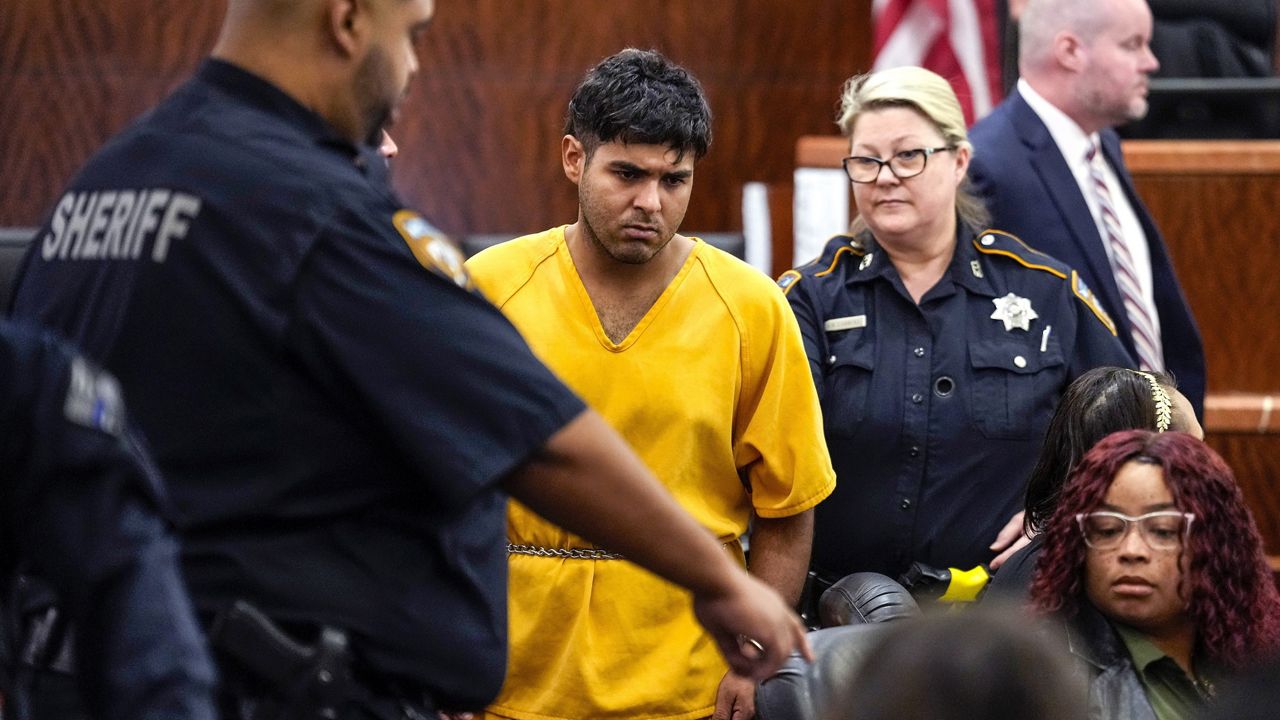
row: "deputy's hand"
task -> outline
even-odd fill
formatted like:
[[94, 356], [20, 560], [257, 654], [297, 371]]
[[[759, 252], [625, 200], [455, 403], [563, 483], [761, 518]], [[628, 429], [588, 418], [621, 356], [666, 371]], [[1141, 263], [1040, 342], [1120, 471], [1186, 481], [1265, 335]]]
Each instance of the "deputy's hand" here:
[[756, 682], [730, 671], [722, 679], [717, 690], [716, 704], [711, 720], [752, 720], [755, 715], [755, 696]]
[[1002, 565], [1016, 552], [1030, 543], [1030, 539], [1025, 535], [1023, 526], [1025, 511], [1020, 511], [1009, 520], [999, 533], [995, 541], [990, 545], [990, 549], [999, 553], [989, 564], [990, 570], [995, 571]]
[[804, 627], [796, 614], [773, 589], [739, 569], [733, 569], [721, 591], [713, 593], [695, 594], [694, 610], [699, 620], [715, 640], [731, 669], [739, 675], [757, 682], [762, 681], [779, 668], [791, 652], [798, 650], [807, 659], [812, 660], [813, 656], [805, 636]]

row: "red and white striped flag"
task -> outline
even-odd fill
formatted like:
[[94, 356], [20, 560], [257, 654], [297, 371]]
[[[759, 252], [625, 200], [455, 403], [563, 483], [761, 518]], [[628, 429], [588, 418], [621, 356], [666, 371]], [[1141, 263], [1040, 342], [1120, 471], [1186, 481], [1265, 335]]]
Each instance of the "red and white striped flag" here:
[[996, 0], [873, 0], [872, 9], [874, 28], [874, 70], [906, 65], [917, 65], [932, 70], [950, 81], [964, 109], [966, 120], [971, 124], [989, 112], [1002, 97]]

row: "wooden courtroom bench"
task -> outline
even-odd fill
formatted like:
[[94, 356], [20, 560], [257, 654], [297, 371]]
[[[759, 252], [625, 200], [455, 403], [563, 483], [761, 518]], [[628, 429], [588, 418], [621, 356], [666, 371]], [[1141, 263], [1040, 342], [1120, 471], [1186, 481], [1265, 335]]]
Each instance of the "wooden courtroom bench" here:
[[[1139, 192], [1161, 230], [1204, 339], [1208, 371], [1204, 425], [1208, 441], [1231, 465], [1257, 520], [1274, 570], [1280, 570], [1280, 253], [1280, 141], [1127, 140], [1123, 144], [1126, 161]], [[794, 265], [794, 188], [786, 183], [769, 185], [774, 276]], [[839, 136], [805, 136], [796, 141], [796, 168], [838, 168], [848, 152], [847, 139]], [[852, 217], [852, 194], [846, 194]]]

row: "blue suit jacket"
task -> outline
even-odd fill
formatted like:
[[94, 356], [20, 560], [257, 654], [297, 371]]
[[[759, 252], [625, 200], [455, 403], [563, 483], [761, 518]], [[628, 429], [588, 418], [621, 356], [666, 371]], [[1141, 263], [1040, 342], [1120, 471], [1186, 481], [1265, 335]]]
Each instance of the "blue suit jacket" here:
[[[1137, 358], [1129, 328], [1129, 324], [1102, 240], [1086, 202], [1066, 162], [1045, 125], [1016, 89], [992, 113], [972, 127], [970, 138], [976, 151], [968, 173], [992, 214], [993, 226], [1013, 233], [1033, 247], [1059, 259], [1079, 271], [1122, 332], [1120, 336], [1130, 354]], [[1119, 139], [1113, 130], [1101, 132], [1102, 153], [1117, 175], [1148, 239], [1156, 308], [1159, 318], [1165, 363], [1200, 417], [1204, 417], [1205, 363], [1201, 337], [1172, 266], [1162, 237], [1137, 193], [1122, 158]]]

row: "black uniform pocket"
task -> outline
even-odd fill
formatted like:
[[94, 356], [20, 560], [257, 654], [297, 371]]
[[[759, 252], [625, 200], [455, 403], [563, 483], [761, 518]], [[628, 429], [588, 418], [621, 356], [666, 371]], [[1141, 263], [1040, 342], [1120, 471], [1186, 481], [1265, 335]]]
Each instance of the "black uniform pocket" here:
[[1033, 432], [1041, 432], [1043, 419], [1052, 407], [1060, 389], [1064, 371], [1064, 362], [1060, 346], [1055, 342], [1050, 343], [1044, 352], [1023, 343], [975, 340], [970, 342], [969, 351], [974, 378], [970, 383], [970, 406], [975, 423], [984, 436], [995, 439], [1024, 440], [1030, 438]]
[[824, 385], [821, 399], [825, 426], [829, 432], [846, 436], [851, 435], [866, 416], [870, 390], [872, 372], [875, 364], [875, 347], [869, 338], [864, 338], [861, 330], [844, 331], [843, 336], [829, 343], [829, 355], [824, 360]]

